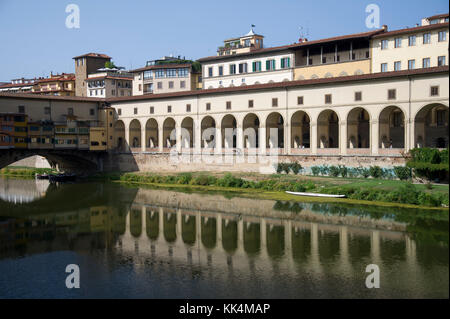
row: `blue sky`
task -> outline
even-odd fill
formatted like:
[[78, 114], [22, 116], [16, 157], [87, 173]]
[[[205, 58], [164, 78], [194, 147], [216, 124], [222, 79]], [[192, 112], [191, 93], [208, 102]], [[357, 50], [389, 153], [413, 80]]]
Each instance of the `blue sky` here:
[[[299, 39], [301, 25], [309, 40], [367, 31], [365, 24], [366, 14], [365, 9], [368, 4], [376, 3], [381, 9], [381, 24], [387, 24], [390, 30], [413, 26], [424, 17], [449, 11], [448, 0], [383, 0], [378, 1], [368, 0], [326, 0], [314, 1], [292, 0], [203, 0], [181, 1], [130, 0], [126, 1], [104, 0], [48, 0], [32, 1], [0, 0], [0, 81], [9, 81], [13, 78], [41, 76], [47, 76], [51, 72], [75, 72], [72, 57], [90, 52], [104, 53], [112, 56], [115, 64], [129, 68], [139, 68], [148, 60], [172, 54], [194, 59], [215, 54], [224, 39], [242, 35], [249, 31], [251, 24], [256, 24], [255, 32], [265, 35], [265, 47], [294, 43]], [[67, 14], [64, 9], [72, 2], [80, 7], [80, 29], [68, 29], [65, 25]]]

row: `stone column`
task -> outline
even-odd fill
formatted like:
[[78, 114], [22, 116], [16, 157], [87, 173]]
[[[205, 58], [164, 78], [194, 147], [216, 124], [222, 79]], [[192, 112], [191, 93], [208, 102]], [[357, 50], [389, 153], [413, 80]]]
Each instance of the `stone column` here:
[[215, 146], [215, 153], [218, 154], [222, 154], [222, 133], [221, 126], [217, 125], [219, 126], [216, 126]]
[[146, 126], [141, 124], [141, 148], [142, 152], [145, 152], [146, 150], [147, 141], [146, 140]]
[[371, 147], [371, 152], [373, 155], [377, 155], [379, 151], [379, 124], [378, 120], [372, 120], [370, 123], [371, 127], [370, 131]]
[[238, 222], [237, 227], [237, 241], [238, 251], [243, 251], [244, 249], [243, 238], [244, 226], [243, 221], [241, 218]]
[[161, 153], [163, 152], [164, 144], [164, 139], [163, 141], [164, 135], [164, 131], [163, 124], [158, 127], [158, 144], [159, 152]]
[[143, 237], [145, 238], [147, 236], [145, 236], [147, 232], [146, 225], [147, 220], [146, 207], [144, 206], [142, 206], [142, 232], [141, 236], [144, 235]]
[[267, 146], [266, 145], [266, 138], [267, 140], [266, 133], [266, 129], [265, 125], [261, 124], [260, 123], [259, 132], [259, 154], [265, 155]]
[[377, 264], [380, 260], [380, 240], [379, 231], [377, 230], [373, 230], [371, 236], [371, 255], [373, 263]]
[[347, 122], [345, 121], [340, 121], [340, 130], [339, 134], [340, 134], [339, 138], [340, 150], [340, 154], [343, 155], [347, 154], [347, 147], [348, 143], [347, 138]]
[[291, 131], [289, 123], [286, 118], [284, 126], [284, 154], [290, 154], [291, 152]]
[[178, 153], [181, 153], [182, 147], [182, 143], [181, 128], [181, 124], [178, 124], [177, 122], [176, 127], [176, 149]]
[[129, 123], [124, 123], [125, 135], [125, 151], [128, 152], [130, 151], [130, 127]]
[[163, 241], [163, 237], [164, 223], [164, 213], [163, 208], [159, 208], [159, 230], [158, 239], [161, 243]]
[[236, 130], [236, 146], [241, 152], [243, 149], [243, 129], [241, 124], [238, 124]]
[[317, 122], [310, 122], [310, 142], [311, 154], [316, 155], [317, 153], [318, 138], [317, 135]]

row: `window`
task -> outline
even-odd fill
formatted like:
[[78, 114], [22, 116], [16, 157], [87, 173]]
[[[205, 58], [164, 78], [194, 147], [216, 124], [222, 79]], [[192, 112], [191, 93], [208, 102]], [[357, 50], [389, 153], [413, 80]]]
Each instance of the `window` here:
[[439, 96], [439, 86], [432, 86], [430, 89], [430, 96]]
[[186, 107], [186, 112], [191, 112], [191, 104], [187, 104]]
[[277, 107], [278, 105], [278, 98], [273, 98], [272, 101], [272, 107]]
[[415, 60], [409, 60], [408, 63], [408, 69], [410, 70], [415, 69]]
[[122, 110], [120, 109], [117, 110], [118, 115], [122, 115]]
[[150, 106], [150, 114], [154, 114], [154, 106]]
[[384, 50], [388, 48], [388, 40], [381, 40], [381, 50]]
[[219, 76], [223, 76], [223, 66], [219, 66], [218, 70], [219, 68]]
[[187, 77], [189, 73], [189, 72], [188, 68], [182, 68], [178, 70], [178, 77]]
[[[326, 57], [322, 57], [322, 64], [325, 64], [327, 60], [327, 58]], [[352, 57], [352, 59], [353, 59], [353, 58]]]
[[116, 91], [114, 90], [111, 91], [111, 92], [114, 97], [116, 95]]
[[163, 83], [161, 82], [157, 82], [157, 87], [158, 89], [162, 89], [163, 87]]
[[141, 91], [142, 91], [142, 86], [140, 83], [138, 86], [138, 90]]
[[68, 108], [68, 115], [72, 115], [71, 116], [75, 113], [74, 112], [73, 108]]
[[430, 66], [430, 58], [424, 58], [423, 61], [423, 68], [429, 68]]
[[445, 126], [446, 120], [446, 111], [444, 110], [437, 110], [436, 112], [436, 116], [437, 126]]
[[423, 34], [423, 44], [430, 44], [431, 37], [430, 33], [427, 33]]
[[395, 48], [400, 48], [402, 43], [402, 38], [395, 38]]
[[446, 57], [444, 56], [440, 56], [438, 57], [438, 61], [437, 65], [439, 66], [443, 66], [446, 65]]
[[284, 58], [282, 58], [281, 61], [281, 68], [289, 68], [290, 66], [290, 58], [288, 57]]
[[172, 107], [173, 106], [169, 105], [167, 107], [167, 113], [171, 113], [172, 111]]
[[210, 67], [208, 69], [208, 76], [211, 77], [213, 76], [213, 69], [214, 68]]
[[302, 96], [298, 96], [297, 99], [297, 104], [299, 105], [303, 105], [304, 103], [304, 97]]
[[256, 61], [252, 63], [253, 71], [254, 72], [260, 72], [261, 70], [261, 61]]
[[211, 103], [207, 103], [206, 105], [206, 109], [207, 111], [211, 110]]
[[388, 92], [388, 99], [391, 100], [396, 99], [396, 89], [389, 89]]
[[441, 42], [446, 41], [446, 31], [440, 31], [438, 34], [438, 41]]
[[173, 89], [174, 87], [174, 82], [173, 81], [169, 81], [169, 89]]
[[231, 101], [227, 101], [226, 104], [226, 108], [227, 110], [231, 110]]
[[355, 92], [355, 101], [362, 101], [362, 93], [360, 90], [359, 92]]
[[416, 44], [416, 35], [412, 35], [408, 37], [408, 45], [411, 46], [415, 46]]
[[325, 104], [331, 104], [332, 102], [332, 95], [330, 94], [326, 94], [325, 97]]
[[95, 111], [92, 107], [90, 110], [90, 115], [93, 116], [95, 115]]
[[164, 78], [165, 76], [165, 70], [156, 70], [155, 73], [155, 77], [158, 78]]
[[394, 62], [394, 71], [400, 71], [401, 69], [401, 61], [398, 61]]
[[134, 115], [137, 115], [138, 113], [138, 109], [136, 108], [134, 108]]
[[49, 113], [50, 115], [51, 111], [50, 107], [45, 107], [44, 110], [44, 114], [48, 115]]
[[185, 88], [186, 86], [186, 81], [180, 81], [180, 88]]
[[19, 106], [18, 107], [18, 113], [25, 113], [25, 106], [21, 105]]
[[177, 75], [177, 70], [175, 69], [167, 69], [166, 72], [167, 77], [176, 77]]
[[403, 123], [403, 114], [400, 112], [394, 112], [393, 115], [393, 126], [396, 127], [401, 127]]
[[148, 70], [150, 71], [145, 71], [144, 74], [144, 80], [153, 79], [153, 70]]
[[249, 108], [253, 108], [254, 106], [254, 101], [253, 100], [249, 100], [248, 102], [248, 106]]
[[232, 74], [236, 74], [236, 66], [235, 64], [231, 64], [229, 67], [230, 72], [228, 73]]
[[248, 67], [247, 63], [242, 63], [240, 64], [239, 65], [239, 73], [247, 73], [247, 69]]
[[271, 70], [275, 70], [276, 67], [275, 60], [267, 60], [266, 63], [266, 69], [267, 71]]
[[387, 63], [382, 63], [381, 66], [381, 72], [387, 72]]

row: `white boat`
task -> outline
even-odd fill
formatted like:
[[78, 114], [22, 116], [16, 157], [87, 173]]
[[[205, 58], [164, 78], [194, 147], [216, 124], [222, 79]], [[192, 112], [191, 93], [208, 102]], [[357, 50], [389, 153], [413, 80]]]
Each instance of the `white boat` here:
[[301, 196], [318, 197], [335, 198], [344, 198], [347, 196], [345, 195], [338, 195], [326, 194], [312, 193], [300, 192], [296, 192], [286, 191], [286, 193], [293, 195]]

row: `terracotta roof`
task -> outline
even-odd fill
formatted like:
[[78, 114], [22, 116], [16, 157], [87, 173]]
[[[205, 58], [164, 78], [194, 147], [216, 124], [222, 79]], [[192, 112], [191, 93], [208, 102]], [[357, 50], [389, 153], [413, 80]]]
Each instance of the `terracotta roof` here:
[[388, 37], [393, 35], [397, 35], [411, 33], [423, 31], [432, 30], [447, 27], [447, 29], [449, 25], [448, 21], [447, 23], [442, 23], [416, 27], [397, 30], [392, 30], [394, 31], [387, 32], [373, 36], [373, 38], [381, 38]]
[[106, 76], [99, 76], [97, 77], [93, 77], [85, 79], [85, 81], [95, 80], [104, 79], [111, 79], [116, 80], [114, 79], [121, 80], [127, 80], [131, 81], [134, 79], [130, 77], [122, 77]]
[[249, 52], [232, 55], [216, 56], [212, 56], [198, 59], [199, 62], [203, 62], [215, 60], [228, 59], [245, 56], [258, 54], [262, 54], [270, 52], [282, 51], [291, 49], [324, 43], [340, 41], [345, 40], [362, 38], [371, 37], [379, 33], [384, 32], [384, 29], [379, 29], [367, 32], [359, 33], [328, 38], [311, 41], [308, 41], [300, 43], [296, 43], [289, 45], [267, 48], [253, 50]]
[[444, 13], [446, 14], [440, 14], [436, 15], [426, 18], [428, 20], [439, 19], [449, 17], [449, 13]]
[[131, 73], [142, 72], [142, 71], [158, 69], [165, 69], [180, 68], [184, 68], [188, 67], [189, 68], [193, 65], [189, 64], [183, 64], [169, 63], [165, 63], [167, 64], [158, 65], [154, 65], [136, 69], [134, 70], [128, 71]]
[[30, 93], [6, 93], [0, 92], [0, 98], [21, 98], [25, 99], [42, 100], [55, 100], [68, 101], [91, 102], [100, 102], [104, 101], [104, 99], [96, 98], [85, 97], [67, 96], [62, 96], [42, 95], [38, 95]]
[[73, 74], [67, 74], [65, 75], [55, 76], [51, 78], [38, 79], [35, 83], [49, 82], [64, 81], [74, 81], [75, 79], [75, 75]]
[[107, 102], [121, 102], [145, 100], [151, 100], [167, 98], [178, 97], [215, 94], [220, 93], [231, 93], [245, 91], [249, 91], [265, 89], [274, 89], [295, 87], [324, 84], [349, 82], [354, 81], [359, 81], [381, 79], [385, 79], [408, 76], [427, 74], [441, 73], [449, 71], [449, 66], [444, 66], [440, 67], [426, 68], [419, 69], [398, 71], [348, 76], [316, 79], [279, 82], [265, 84], [249, 85], [233, 87], [212, 89], [207, 89], [170, 93], [147, 95], [127, 97], [119, 97], [106, 99]]
[[108, 56], [108, 55], [96, 53], [88, 53], [86, 54], [74, 57], [73, 59], [75, 59], [83, 57], [101, 58], [106, 59], [110, 59], [112, 58]]
[[10, 83], [4, 85], [0, 85], [0, 88], [4, 88], [19, 87], [33, 86], [33, 85], [37, 83], [36, 82], [32, 83], [18, 83], [14, 84]]

